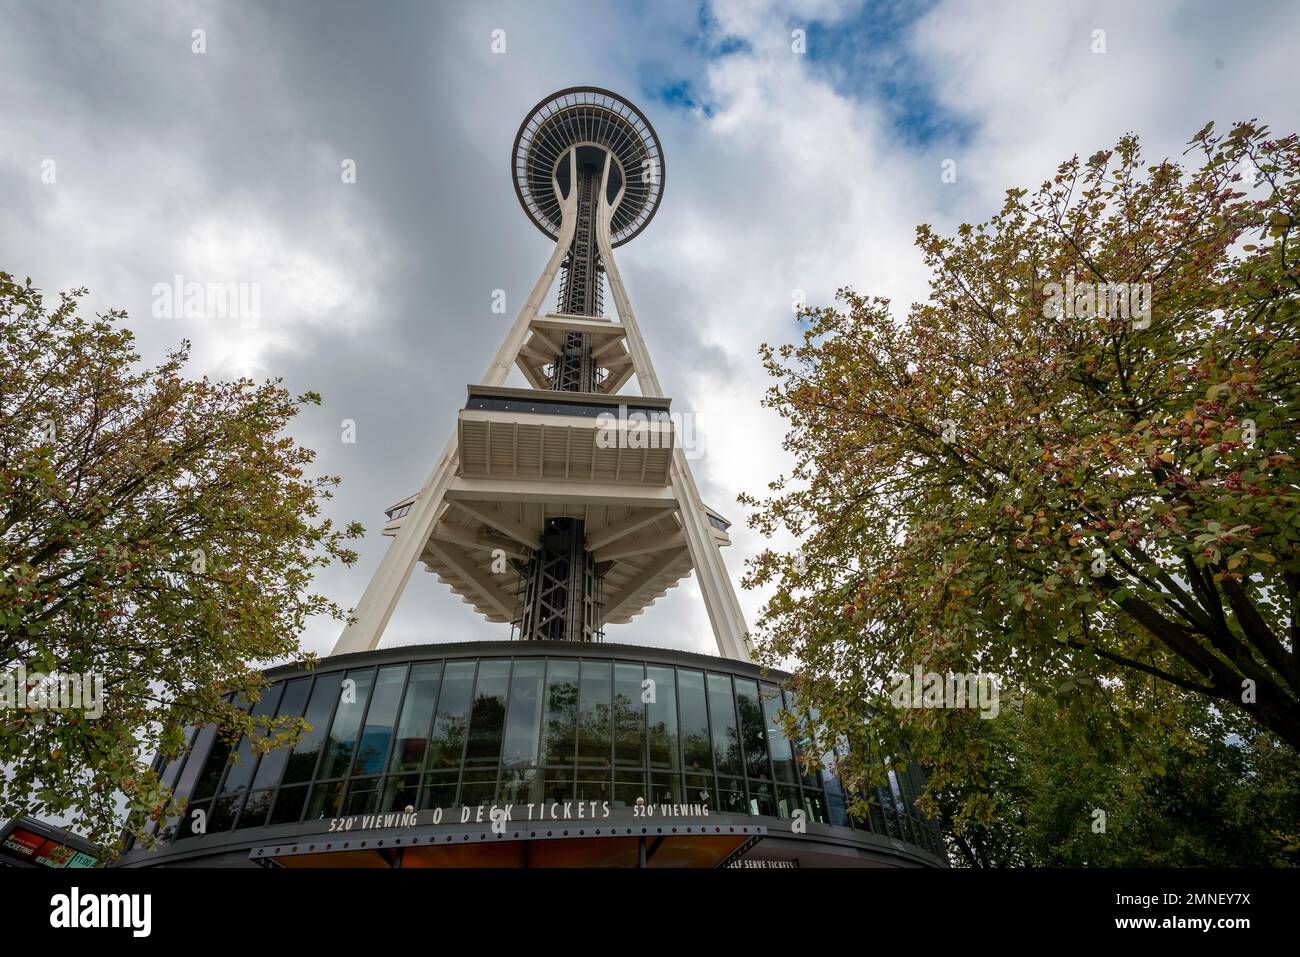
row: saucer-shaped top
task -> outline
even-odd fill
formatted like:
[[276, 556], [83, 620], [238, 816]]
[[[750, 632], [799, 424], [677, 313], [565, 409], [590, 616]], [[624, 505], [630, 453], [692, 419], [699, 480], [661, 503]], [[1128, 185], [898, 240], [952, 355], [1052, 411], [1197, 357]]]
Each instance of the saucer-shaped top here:
[[641, 232], [656, 212], [663, 191], [665, 168], [662, 150], [655, 130], [637, 107], [610, 91], [593, 87], [573, 87], [555, 93], [538, 103], [518, 130], [512, 153], [512, 175], [519, 201], [534, 224], [553, 240], [558, 239], [562, 214], [551, 181], [556, 176], [566, 196], [570, 188], [568, 164], [557, 166], [571, 148], [578, 147], [580, 164], [602, 166], [606, 150], [615, 157], [607, 192], [611, 202], [625, 179], [626, 193], [611, 222], [611, 245], [620, 246]]

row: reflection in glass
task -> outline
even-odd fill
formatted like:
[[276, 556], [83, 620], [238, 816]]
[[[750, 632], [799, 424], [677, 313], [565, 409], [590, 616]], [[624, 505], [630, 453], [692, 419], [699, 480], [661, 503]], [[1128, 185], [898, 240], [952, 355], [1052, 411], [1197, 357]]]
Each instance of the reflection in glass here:
[[493, 770], [472, 771], [468, 770], [464, 774], [461, 791], [460, 804], [466, 806], [490, 805], [495, 798], [497, 772]]
[[579, 801], [593, 802], [604, 802], [611, 800], [611, 789], [610, 772], [606, 770], [587, 769], [579, 769], [575, 798]]
[[[252, 779], [259, 756], [253, 751], [251, 738], [246, 735], [242, 737], [222, 787], [222, 794], [229, 794], [239, 791], [249, 784]], [[262, 696], [252, 709], [251, 714], [252, 718], [270, 719], [274, 715], [284, 688], [283, 683], [277, 683], [266, 689]], [[266, 730], [265, 725], [260, 725], [260, 733], [264, 734]]]
[[651, 794], [648, 799], [654, 804], [679, 804], [683, 803], [682, 779], [678, 774], [651, 773], [650, 777], [651, 783]]
[[546, 682], [546, 696], [541, 751], [545, 764], [573, 764], [576, 756], [575, 748], [577, 727], [578, 663], [574, 661], [562, 661], [553, 659], [548, 662]]
[[393, 729], [406, 676], [407, 668], [406, 664], [380, 668], [370, 707], [366, 715], [352, 771], [353, 775], [367, 775], [381, 773], [386, 767]]
[[745, 797], [742, 783], [738, 780], [723, 778], [719, 778], [719, 805], [722, 812], [738, 814], [747, 814], [749, 810]]
[[398, 725], [395, 744], [389, 767], [391, 771], [418, 771], [423, 765], [432, 720], [434, 714], [443, 666], [441, 662], [424, 662], [413, 665]]
[[801, 807], [798, 787], [780, 785], [778, 789], [777, 811], [779, 816], [787, 819], [793, 817], [793, 811]]
[[506, 766], [528, 766], [537, 762], [542, 703], [542, 688], [544, 659], [521, 659], [515, 661], [511, 681], [504, 743], [503, 762]]
[[736, 716], [731, 687], [731, 680], [728, 676], [710, 673], [707, 677], [708, 695], [716, 767], [719, 774], [738, 775], [743, 773]]
[[634, 807], [637, 798], [649, 799], [646, 784], [646, 775], [642, 772], [632, 772], [620, 770], [616, 772], [616, 779], [614, 789], [613, 807]]
[[338, 816], [342, 799], [345, 782], [339, 781], [318, 783], [313, 785], [309, 799], [305, 820], [319, 820]]
[[742, 746], [747, 773], [750, 778], [766, 779], [771, 777], [768, 761], [766, 721], [758, 697], [757, 683], [751, 680], [736, 678], [735, 683], [737, 709], [739, 714]]
[[433, 769], [460, 768], [473, 686], [476, 661], [450, 661], [445, 668], [441, 693], [426, 758], [426, 767]]
[[751, 780], [748, 787], [750, 799], [750, 813], [759, 816], [776, 816], [776, 804], [773, 794], [772, 783], [765, 781], [759, 782]]
[[641, 767], [645, 761], [645, 720], [646, 704], [642, 702], [643, 693], [644, 665], [619, 662], [614, 665], [614, 711], [615, 763], [620, 766]]
[[502, 770], [501, 785], [501, 801], [518, 805], [541, 802], [543, 798], [542, 775], [537, 768], [507, 768]]
[[653, 683], [650, 687], [653, 691], [655, 700], [647, 705], [649, 767], [676, 771], [679, 766], [677, 701], [674, 668], [647, 666], [647, 676]]
[[709, 730], [704, 678], [703, 672], [684, 669], [678, 669], [681, 722], [681, 743], [686, 771], [706, 771], [712, 768], [712, 751]]
[[318, 756], [327, 731], [333, 709], [340, 696], [340, 688], [343, 675], [339, 673], [319, 676], [316, 680], [304, 718], [309, 728], [299, 738], [289, 759], [284, 779], [285, 783], [293, 783], [310, 780], [314, 775]]
[[608, 767], [611, 761], [612, 741], [612, 684], [611, 663], [607, 661], [582, 660], [581, 665], [581, 686], [578, 757], [579, 763]]
[[574, 799], [574, 776], [572, 771], [548, 770], [544, 772], [544, 781], [543, 800], [553, 802], [561, 802]]
[[469, 738], [466, 750], [465, 763], [467, 767], [490, 765], [494, 767], [499, 763], [509, 680], [510, 660], [485, 660], [480, 662], [469, 729]]
[[374, 669], [367, 669], [363, 671], [349, 671], [341, 693], [335, 716], [325, 743], [321, 766], [317, 776], [321, 778], [341, 777], [348, 767], [357, 741], [357, 736], [375, 678]]
[[419, 807], [423, 809], [451, 807], [455, 805], [458, 786], [458, 771], [449, 772], [431, 772], [425, 775], [424, 786]]
[[375, 813], [378, 808], [378, 804], [381, 793], [380, 788], [381, 780], [378, 776], [365, 778], [353, 779], [348, 786], [343, 813], [347, 815], [358, 815]]
[[[293, 750], [289, 748], [278, 748], [263, 755], [259, 763], [253, 783], [253, 788], [274, 787], [278, 782]], [[277, 711], [277, 718], [290, 718], [302, 716], [311, 684], [311, 678], [300, 678], [286, 682], [280, 706]]]
[[283, 786], [279, 789], [273, 810], [268, 820], [268, 825], [272, 825], [296, 822], [301, 818], [309, 786], [305, 784], [292, 786]]
[[711, 809], [717, 808], [713, 787], [713, 780], [711, 776], [705, 775], [696, 775], [688, 774], [685, 778], [685, 798], [688, 803], [705, 805]]
[[264, 826], [274, 793], [272, 789], [264, 789], [250, 792], [239, 818], [238, 829]]
[[404, 774], [402, 775], [391, 775], [385, 779], [384, 796], [380, 810], [384, 812], [403, 812], [407, 807], [414, 808], [418, 807], [419, 774]]
[[777, 782], [781, 784], [793, 784], [796, 780], [796, 772], [791, 743], [785, 733], [779, 717], [783, 709], [780, 689], [770, 684], [761, 684], [760, 689], [764, 717], [773, 765]]

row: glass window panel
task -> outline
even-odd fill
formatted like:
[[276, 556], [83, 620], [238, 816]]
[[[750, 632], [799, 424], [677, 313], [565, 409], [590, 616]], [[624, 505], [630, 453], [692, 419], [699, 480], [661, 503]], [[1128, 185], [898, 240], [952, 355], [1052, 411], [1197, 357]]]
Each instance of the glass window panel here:
[[748, 785], [750, 805], [750, 813], [759, 816], [776, 816], [776, 803], [771, 782], [765, 781], [755, 781], [751, 780]]
[[[254, 788], [274, 787], [278, 783], [293, 749], [286, 747], [276, 749], [263, 755], [259, 763], [253, 783]], [[311, 678], [298, 678], [286, 683], [281, 701], [276, 713], [277, 718], [294, 718], [302, 716], [311, 684]]]
[[[245, 735], [236, 751], [238, 763], [227, 775], [227, 779], [223, 784], [223, 792], [230, 792], [247, 787], [252, 780], [259, 761], [260, 756], [253, 751], [251, 738]], [[262, 719], [263, 723], [259, 727], [259, 735], [265, 738], [266, 731], [277, 711], [285, 688], [285, 682], [279, 682], [268, 687], [251, 710], [251, 716], [256, 719]]]
[[274, 793], [273, 789], [264, 789], [250, 792], [238, 822], [238, 828], [259, 827], [264, 825], [273, 800]]
[[759, 700], [757, 683], [751, 680], [736, 678], [735, 683], [737, 708], [740, 722], [742, 749], [747, 773], [750, 778], [767, 779], [771, 777], [768, 756], [766, 720]]
[[385, 780], [384, 793], [381, 808], [382, 812], [404, 812], [408, 807], [413, 810], [418, 806], [419, 790], [419, 774], [389, 775]]
[[407, 671], [406, 664], [379, 668], [375, 686], [362, 730], [352, 771], [353, 775], [373, 775], [382, 772], [386, 766], [395, 722]]
[[644, 665], [618, 662], [614, 666], [614, 712], [615, 764], [622, 766], [644, 767], [645, 763], [645, 720], [646, 704], [643, 700]]
[[417, 771], [422, 768], [437, 700], [443, 665], [441, 661], [419, 663], [412, 666], [389, 768], [393, 771]]
[[267, 823], [271, 825], [296, 822], [301, 818], [307, 794], [308, 785], [281, 786], [276, 798], [274, 808]]
[[224, 794], [216, 799], [209, 814], [207, 824], [207, 834], [229, 831], [233, 828], [240, 803], [244, 797], [242, 793]]
[[377, 777], [355, 778], [349, 783], [343, 811], [344, 815], [355, 815], [372, 814], [377, 811], [379, 799], [381, 795], [381, 779]]
[[646, 776], [644, 772], [637, 773], [620, 770], [616, 772], [613, 801], [613, 807], [634, 807], [638, 798], [646, 799], [648, 793], [646, 783]]
[[684, 669], [678, 669], [681, 724], [681, 739], [684, 764], [687, 771], [708, 771], [713, 767], [704, 678], [703, 672]]
[[822, 774], [831, 824], [844, 827], [850, 826], [848, 819], [845, 793], [839, 776], [835, 754], [831, 751], [822, 755], [823, 768]]
[[783, 784], [793, 784], [796, 780], [796, 771], [792, 746], [782, 727], [779, 716], [783, 710], [780, 689], [771, 684], [761, 684], [760, 691], [770, 752], [777, 782]]
[[581, 665], [581, 684], [578, 761], [583, 764], [592, 764], [606, 767], [610, 765], [612, 749], [612, 677], [611, 662], [605, 661], [582, 660]]
[[461, 790], [460, 804], [466, 806], [488, 805], [494, 802], [497, 778], [497, 770], [476, 770], [465, 772]]
[[804, 789], [803, 794], [808, 820], [814, 822], [824, 824], [829, 823], [825, 798], [819, 791]]
[[284, 778], [285, 783], [294, 783], [310, 780], [314, 775], [319, 753], [327, 732], [331, 715], [340, 697], [340, 689], [343, 676], [340, 672], [319, 676], [316, 680], [304, 718], [309, 727], [298, 740], [289, 758]]
[[501, 801], [516, 804], [540, 803], [543, 799], [543, 783], [542, 772], [535, 768], [508, 768], [502, 770], [501, 787]]
[[674, 668], [647, 666], [647, 676], [652, 682], [654, 701], [647, 704], [648, 751], [650, 768], [678, 770], [679, 763], [677, 696]]
[[334, 778], [342, 776], [349, 767], [357, 742], [362, 719], [365, 713], [375, 678], [375, 669], [349, 671], [339, 693], [339, 701], [331, 727], [326, 739], [318, 777], [323, 778]]
[[709, 673], [707, 677], [709, 707], [712, 726], [712, 734], [716, 767], [720, 774], [737, 775], [743, 774], [740, 743], [730, 676]]
[[216, 736], [215, 726], [207, 725], [199, 730], [194, 739], [186, 757], [184, 767], [176, 784], [174, 791], [177, 797], [187, 797], [192, 794], [206, 764], [206, 760]]
[[687, 774], [685, 778], [685, 798], [687, 803], [702, 804], [713, 810], [717, 807], [714, 792], [713, 780], [711, 776]]
[[719, 805], [721, 810], [726, 813], [743, 814], [749, 813], [749, 809], [745, 795], [742, 782], [734, 779], [719, 778]]
[[426, 760], [426, 767], [433, 769], [460, 768], [473, 688], [476, 660], [448, 662], [445, 668], [438, 707]]
[[651, 785], [650, 803], [659, 804], [683, 804], [682, 780], [680, 775], [672, 774], [652, 773], [650, 777]]
[[572, 764], [576, 757], [575, 744], [576, 740], [578, 684], [578, 662], [550, 659], [547, 670], [545, 713], [543, 724], [543, 739], [541, 750], [544, 764]]
[[543, 673], [545, 663], [543, 659], [520, 659], [515, 661], [511, 681], [502, 761], [504, 765], [514, 767], [534, 765], [537, 761], [543, 699], [542, 692]]
[[[820, 789], [820, 780], [816, 770], [812, 769], [808, 760], [814, 752], [809, 737], [805, 734], [797, 739], [793, 746], [796, 769], [801, 782], [805, 788]], [[784, 696], [786, 710], [792, 714], [799, 716], [799, 725], [801, 729], [806, 728], [807, 716], [798, 709], [796, 700], [793, 694], [787, 691]]]
[[574, 792], [574, 776], [572, 771], [546, 770], [544, 774], [544, 801], [559, 802], [573, 800]]
[[577, 800], [587, 802], [604, 802], [611, 800], [611, 783], [609, 771], [598, 771], [594, 769], [579, 769], [576, 787]]
[[331, 782], [321, 782], [313, 785], [308, 802], [305, 820], [319, 820], [338, 816], [341, 805], [344, 788], [344, 781], [335, 781]]
[[425, 809], [454, 807], [456, 800], [459, 772], [431, 772], [425, 775], [423, 789], [421, 795], [420, 808]]
[[221, 777], [227, 765], [231, 750], [228, 742], [217, 737], [213, 742], [199, 779], [191, 796], [191, 803], [207, 799], [215, 793]]
[[778, 816], [788, 819], [793, 817], [793, 811], [801, 807], [798, 787], [788, 786], [778, 786], [777, 797], [777, 810]]
[[480, 662], [469, 729], [469, 738], [466, 750], [466, 766], [476, 765], [497, 767], [500, 759], [511, 663], [508, 659], [494, 660], [485, 659]]

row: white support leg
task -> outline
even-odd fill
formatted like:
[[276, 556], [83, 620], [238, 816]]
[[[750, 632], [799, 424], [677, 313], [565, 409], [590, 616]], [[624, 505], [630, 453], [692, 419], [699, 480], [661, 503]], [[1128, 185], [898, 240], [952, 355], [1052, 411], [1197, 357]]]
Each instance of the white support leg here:
[[[683, 450], [679, 446], [674, 449], [671, 482], [679, 507], [689, 553], [721, 656], [749, 662], [748, 629], [718, 545], [711, 534], [698, 490]], [[607, 200], [606, 190], [601, 188], [596, 231], [602, 260], [619, 319], [624, 326], [627, 344], [642, 393], [647, 396], [662, 397], [663, 393], [615, 262], [609, 237], [612, 214], [622, 197], [622, 190], [611, 205]], [[607, 158], [605, 176], [608, 177], [609, 163]]]

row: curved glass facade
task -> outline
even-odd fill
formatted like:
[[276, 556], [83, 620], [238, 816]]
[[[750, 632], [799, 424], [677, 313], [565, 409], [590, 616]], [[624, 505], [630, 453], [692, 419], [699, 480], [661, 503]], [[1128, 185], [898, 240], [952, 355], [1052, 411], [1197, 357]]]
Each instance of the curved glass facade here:
[[699, 658], [718, 667], [692, 667], [624, 656], [642, 649], [584, 645], [563, 654], [438, 654], [439, 645], [407, 650], [406, 660], [385, 660], [278, 677], [252, 709], [256, 715], [304, 717], [311, 728], [294, 746], [257, 757], [245, 739], [231, 751], [208, 727], [192, 735], [187, 754], [164, 769], [164, 780], [190, 801], [185, 820], [169, 825], [164, 839], [181, 842], [191, 837], [195, 810], [202, 810], [206, 834], [384, 812], [503, 803], [606, 801], [614, 808], [644, 803], [702, 805], [716, 812], [789, 819], [802, 807], [809, 822], [875, 832], [943, 855], [939, 833], [913, 807], [922, 781], [913, 765], [906, 774], [889, 773], [890, 788], [873, 795], [867, 818], [852, 817], [833, 754], [822, 755], [823, 771], [800, 773], [800, 744], [787, 739], [777, 718], [792, 703], [779, 685], [785, 675], [738, 674], [737, 662]]

